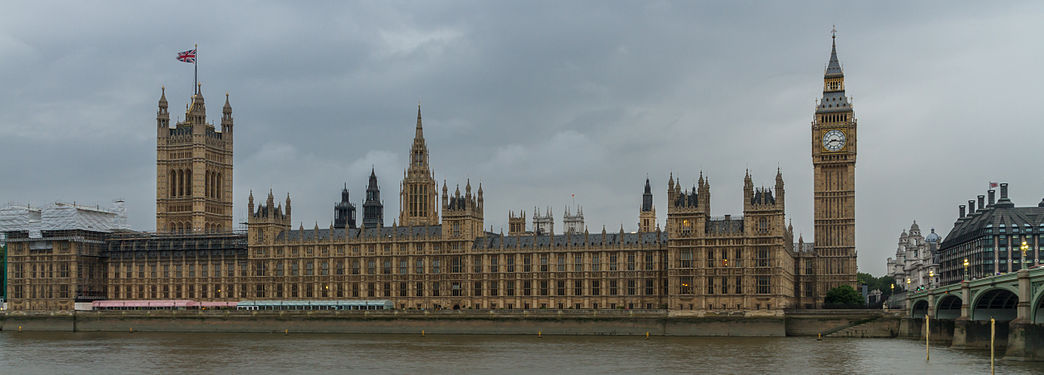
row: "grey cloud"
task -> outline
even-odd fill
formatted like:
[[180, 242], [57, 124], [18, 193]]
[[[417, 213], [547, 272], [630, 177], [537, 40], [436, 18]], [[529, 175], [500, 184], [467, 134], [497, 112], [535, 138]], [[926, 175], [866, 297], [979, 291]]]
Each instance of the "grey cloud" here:
[[1044, 61], [1044, 50], [1036, 48], [1044, 6], [1035, 2], [859, 3], [701, 3], [629, 2], [283, 3], [279, 2], [93, 5], [67, 4], [60, 9], [32, 2], [6, 4], [0, 22], [0, 148], [6, 162], [0, 165], [0, 200], [106, 202], [114, 198], [126, 198], [132, 227], [149, 231], [154, 227], [154, 119], [160, 84], [164, 85], [175, 117], [189, 99], [193, 67], [173, 60], [175, 53], [200, 43], [200, 75], [212, 119], [218, 115], [224, 91], [229, 91], [236, 121], [235, 220], [244, 218], [247, 190], [292, 194], [295, 223], [329, 225], [340, 188], [346, 181], [358, 205], [371, 165], [376, 169], [384, 194], [388, 223], [397, 216], [397, 189], [413, 133], [416, 101], [421, 100], [432, 165], [439, 181], [484, 183], [487, 226], [505, 227], [507, 211], [552, 205], [558, 215], [574, 193], [592, 230], [634, 229], [645, 176], [651, 177], [661, 223], [666, 213], [665, 182], [670, 172], [690, 186], [702, 171], [712, 180], [713, 214], [740, 214], [743, 171], [750, 168], [756, 186], [771, 185], [778, 166], [787, 182], [788, 215], [807, 240], [812, 238], [811, 172], [809, 125], [829, 51], [829, 26], [838, 24], [838, 47], [860, 123], [857, 212], [860, 269], [880, 275], [900, 231], [914, 219], [945, 234], [955, 218], [956, 204], [984, 191], [987, 180], [1007, 180], [1018, 205], [1038, 203], [1044, 180], [1034, 169], [1042, 115], [1038, 61]]

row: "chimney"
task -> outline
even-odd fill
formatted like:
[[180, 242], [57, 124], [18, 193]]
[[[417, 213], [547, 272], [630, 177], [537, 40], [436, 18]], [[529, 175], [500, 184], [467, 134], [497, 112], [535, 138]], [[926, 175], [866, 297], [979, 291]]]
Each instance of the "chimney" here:
[[975, 200], [968, 200], [968, 214], [969, 216], [975, 213]]
[[1000, 199], [1004, 200], [1009, 198], [1008, 197], [1008, 184], [1006, 183], [1001, 183], [1000, 186], [1000, 195], [1001, 193]]
[[977, 195], [979, 211], [985, 209], [985, 196], [983, 195]]
[[965, 205], [959, 205], [959, 210], [960, 214], [959, 218], [964, 218], [965, 216], [965, 209], [966, 209]]
[[995, 202], [995, 190], [993, 189], [989, 189], [988, 192], [988, 202], [989, 206], [993, 206]]

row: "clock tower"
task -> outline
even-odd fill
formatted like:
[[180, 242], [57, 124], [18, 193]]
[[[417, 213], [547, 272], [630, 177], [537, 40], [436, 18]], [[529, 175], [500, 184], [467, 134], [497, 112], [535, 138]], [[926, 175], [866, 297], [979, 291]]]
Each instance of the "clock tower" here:
[[812, 126], [812, 158], [814, 170], [814, 243], [817, 305], [821, 303], [829, 289], [842, 285], [856, 286], [857, 267], [855, 241], [855, 169], [857, 150], [857, 123], [850, 100], [845, 94], [845, 83], [843, 71], [837, 57], [835, 33], [832, 37], [832, 49], [824, 77], [823, 96], [817, 105]]

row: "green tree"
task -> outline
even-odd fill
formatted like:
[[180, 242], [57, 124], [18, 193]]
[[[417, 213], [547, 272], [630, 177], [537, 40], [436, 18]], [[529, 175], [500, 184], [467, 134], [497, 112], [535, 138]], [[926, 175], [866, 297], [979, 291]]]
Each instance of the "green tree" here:
[[843, 285], [829, 290], [826, 295], [824, 302], [829, 305], [863, 306], [863, 299], [860, 293], [848, 285]]

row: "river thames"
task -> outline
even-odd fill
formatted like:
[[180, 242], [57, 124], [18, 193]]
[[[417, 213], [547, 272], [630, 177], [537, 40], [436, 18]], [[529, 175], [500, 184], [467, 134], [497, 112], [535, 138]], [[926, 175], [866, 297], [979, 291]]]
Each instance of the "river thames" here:
[[[931, 362], [926, 362], [923, 342], [900, 339], [828, 339], [821, 342], [809, 337], [765, 338], [643, 337], [575, 336], [504, 336], [269, 334], [119, 333], [83, 333], [1, 332], [0, 337], [0, 374], [144, 373], [228, 373], [271, 374], [308, 373], [480, 373], [489, 374], [532, 373], [555, 374], [656, 373], [689, 374], [693, 373], [878, 374], [989, 374], [989, 352], [933, 348]], [[1042, 364], [998, 362], [997, 374], [1029, 374], [1044, 371]]]

